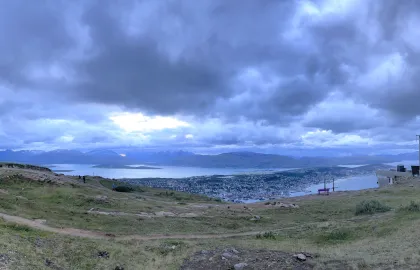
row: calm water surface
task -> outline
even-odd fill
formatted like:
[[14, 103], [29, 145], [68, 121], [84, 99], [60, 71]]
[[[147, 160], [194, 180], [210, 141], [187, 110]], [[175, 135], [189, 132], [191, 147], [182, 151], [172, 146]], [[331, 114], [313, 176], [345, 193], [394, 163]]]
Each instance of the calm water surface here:
[[70, 175], [84, 175], [99, 176], [107, 178], [158, 178], [180, 178], [196, 176], [217, 175], [228, 175], [246, 173], [264, 173], [272, 171], [280, 171], [291, 170], [289, 169], [254, 169], [216, 168], [183, 167], [173, 166], [157, 166], [161, 169], [130, 169], [124, 168], [120, 169], [96, 168], [92, 168], [93, 164], [90, 165], [86, 164], [50, 164], [52, 170], [72, 170], [69, 172], [63, 172], [63, 174]]

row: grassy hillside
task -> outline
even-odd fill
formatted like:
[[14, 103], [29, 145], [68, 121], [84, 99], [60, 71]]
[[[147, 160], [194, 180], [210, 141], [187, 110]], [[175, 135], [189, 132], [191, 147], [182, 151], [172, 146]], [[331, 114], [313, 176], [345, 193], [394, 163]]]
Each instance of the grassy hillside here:
[[[88, 179], [86, 184], [80, 183], [77, 179], [42, 171], [0, 168], [0, 212], [4, 218], [0, 220], [0, 269], [180, 269], [199, 269], [200, 263], [207, 270], [209, 262], [223, 269], [228, 269], [236, 262], [247, 262], [248, 268], [257, 267], [277, 269], [272, 260], [274, 255], [286, 267], [298, 263], [299, 269], [338, 269], [382, 269], [388, 267], [399, 269], [408, 269], [420, 263], [420, 255], [416, 248], [420, 243], [418, 236], [420, 229], [416, 224], [420, 221], [420, 187], [417, 183], [378, 190], [369, 190], [357, 192], [342, 192], [327, 196], [310, 196], [280, 200], [275, 202], [246, 205], [221, 203], [205, 197], [178, 192], [138, 187], [127, 193], [113, 191], [111, 187], [122, 184], [98, 177]], [[233, 247], [240, 251], [238, 258], [222, 258], [225, 249]], [[299, 252], [311, 253], [313, 257], [304, 262], [297, 262], [293, 254]], [[289, 207], [292, 203], [299, 207]], [[251, 256], [261, 256], [255, 260]]]

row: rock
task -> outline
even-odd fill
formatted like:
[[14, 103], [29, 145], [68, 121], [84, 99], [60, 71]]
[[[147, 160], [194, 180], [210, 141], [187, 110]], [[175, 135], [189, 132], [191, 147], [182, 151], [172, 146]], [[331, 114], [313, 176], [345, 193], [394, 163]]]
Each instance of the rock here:
[[109, 203], [108, 197], [104, 195], [98, 195], [96, 196], [95, 197], [95, 201], [99, 203]]
[[302, 253], [308, 258], [313, 258], [313, 255], [308, 253]]
[[158, 216], [172, 216], [170, 217], [176, 216], [173, 212], [169, 212], [159, 211], [160, 212], [155, 212], [155, 215]]
[[201, 253], [202, 254], [204, 255], [209, 253], [210, 252], [206, 250], [202, 250]]
[[6, 254], [0, 254], [0, 266], [5, 265], [6, 265], [11, 261], [10, 257]]
[[124, 267], [122, 266], [117, 266], [113, 269], [116, 270], [124, 270]]
[[261, 217], [257, 215], [255, 216], [249, 220], [253, 221], [257, 221], [261, 220]]
[[224, 252], [222, 255], [222, 260], [223, 258], [227, 259], [230, 258], [235, 259], [239, 259], [239, 258], [238, 256], [233, 254], [229, 252]]
[[228, 252], [224, 252], [222, 255], [222, 257], [226, 258], [230, 258], [233, 257], [233, 254], [232, 254]]
[[183, 217], [187, 218], [192, 217], [198, 217], [199, 215], [195, 213], [182, 213], [184, 214], [180, 214], [179, 217]]
[[241, 253], [234, 248], [232, 248], [231, 251], [236, 254], [237, 254]]
[[302, 261], [306, 261], [306, 256], [304, 254], [300, 253], [293, 256], [296, 257], [297, 260]]
[[34, 221], [40, 224], [43, 224], [47, 222], [47, 220], [43, 219], [35, 219]]
[[246, 263], [237, 263], [239, 264], [235, 264], [234, 267], [235, 270], [239, 270], [243, 269], [249, 265]]

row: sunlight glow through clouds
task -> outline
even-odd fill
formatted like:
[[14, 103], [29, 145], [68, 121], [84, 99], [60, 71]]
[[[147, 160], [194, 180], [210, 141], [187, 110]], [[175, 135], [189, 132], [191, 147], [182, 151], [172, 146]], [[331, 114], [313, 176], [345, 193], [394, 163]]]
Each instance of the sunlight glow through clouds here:
[[335, 134], [330, 130], [324, 130], [318, 129], [315, 131], [310, 131], [303, 135], [301, 137], [303, 143], [308, 146], [318, 146], [320, 145], [324, 147], [330, 147], [346, 145], [352, 144], [355, 145], [362, 145], [360, 144], [370, 145], [374, 144], [372, 140], [368, 138], [365, 138], [355, 134]]
[[177, 119], [173, 117], [154, 116], [152, 117], [144, 115], [141, 113], [124, 113], [120, 114], [116, 114], [108, 118], [111, 120], [122, 129], [127, 132], [145, 132], [158, 131], [166, 129], [173, 129], [183, 127], [188, 127], [192, 126], [188, 123]]

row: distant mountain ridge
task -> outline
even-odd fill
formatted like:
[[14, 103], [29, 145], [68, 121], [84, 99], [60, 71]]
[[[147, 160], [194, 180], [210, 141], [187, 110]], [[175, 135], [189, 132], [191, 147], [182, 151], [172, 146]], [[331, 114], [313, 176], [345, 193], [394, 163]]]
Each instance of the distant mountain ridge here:
[[89, 151], [85, 153], [77, 150], [64, 150], [44, 151], [29, 151], [27, 150], [15, 151], [8, 150], [0, 151], [0, 161], [9, 162], [15, 162], [35, 164], [102, 164], [125, 165], [140, 164], [163, 165], [217, 168], [295, 168], [346, 165], [363, 164], [374, 164], [394, 162], [405, 160], [418, 160], [418, 152], [414, 152], [395, 155], [384, 155], [368, 156], [368, 155], [337, 157], [295, 157], [272, 154], [266, 154], [251, 152], [232, 152], [215, 155], [202, 155], [184, 151], [165, 151], [157, 152], [131, 149], [124, 152], [125, 156], [120, 155], [115, 151], [106, 149]]

